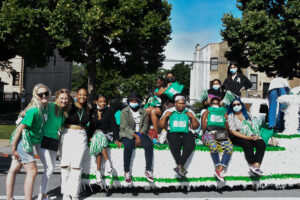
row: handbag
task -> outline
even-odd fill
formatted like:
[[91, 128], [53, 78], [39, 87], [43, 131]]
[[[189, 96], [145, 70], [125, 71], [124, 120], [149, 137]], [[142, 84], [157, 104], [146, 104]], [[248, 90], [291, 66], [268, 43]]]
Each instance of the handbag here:
[[210, 132], [214, 137], [215, 140], [219, 141], [223, 141], [228, 139], [228, 132], [225, 130], [218, 130], [214, 131], [210, 131]]
[[59, 146], [60, 142], [60, 137], [62, 132], [63, 118], [63, 114], [62, 116], [62, 123], [60, 129], [58, 131], [58, 137], [57, 139], [49, 137], [43, 136], [43, 138], [41, 144], [41, 148], [50, 150], [54, 151], [58, 151]]

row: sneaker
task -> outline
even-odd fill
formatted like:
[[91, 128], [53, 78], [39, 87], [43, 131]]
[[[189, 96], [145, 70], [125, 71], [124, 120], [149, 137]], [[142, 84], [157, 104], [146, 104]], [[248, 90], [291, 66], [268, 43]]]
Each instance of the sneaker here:
[[252, 173], [258, 176], [261, 176], [263, 173], [260, 169], [252, 166], [249, 167], [249, 168]]
[[177, 167], [173, 169], [180, 177], [185, 177], [185, 176], [184, 172], [182, 168]]
[[221, 172], [221, 177], [224, 179], [226, 177], [226, 173], [223, 169]]
[[125, 172], [124, 176], [125, 178], [126, 183], [131, 184], [132, 183], [132, 179], [129, 172]]
[[107, 173], [111, 174], [113, 171], [113, 167], [112, 169], [111, 163], [108, 159], [105, 164], [105, 168], [107, 172]]
[[167, 132], [164, 128], [161, 132], [161, 134], [159, 136], [159, 142], [160, 144], [164, 144], [166, 140], [167, 134]]
[[151, 171], [145, 171], [145, 176], [146, 178], [149, 182], [153, 182], [154, 180], [153, 176]]
[[222, 172], [217, 169], [216, 168], [214, 175], [219, 181], [224, 182], [224, 177], [222, 176]]
[[102, 184], [102, 180], [101, 173], [100, 171], [96, 171], [96, 184], [101, 185]]

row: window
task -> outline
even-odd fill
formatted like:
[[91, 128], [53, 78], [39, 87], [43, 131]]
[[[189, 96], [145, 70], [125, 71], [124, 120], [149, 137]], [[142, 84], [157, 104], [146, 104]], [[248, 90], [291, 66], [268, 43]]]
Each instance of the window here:
[[218, 69], [218, 58], [211, 58], [210, 63], [210, 70], [213, 71], [217, 71]]
[[12, 74], [13, 76], [13, 86], [19, 86], [20, 74], [19, 72], [16, 72]]
[[257, 74], [250, 74], [250, 81], [252, 82], [252, 86], [251, 90], [257, 90], [257, 85], [258, 79]]

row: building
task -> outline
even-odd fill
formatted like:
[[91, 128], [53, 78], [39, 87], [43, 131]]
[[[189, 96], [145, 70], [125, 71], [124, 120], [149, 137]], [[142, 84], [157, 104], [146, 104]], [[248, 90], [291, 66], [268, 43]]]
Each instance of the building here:
[[19, 56], [17, 56], [9, 61], [11, 64], [12, 70], [4, 71], [0, 71], [0, 81], [1, 79], [0, 87], [3, 91], [3, 98], [8, 100], [8, 97], [16, 99], [20, 99], [21, 93], [25, 98], [26, 104], [29, 102], [32, 96], [32, 90], [35, 85], [39, 83], [43, 83], [49, 87], [52, 93], [62, 88], [71, 89], [72, 67], [72, 62], [67, 61], [60, 56], [57, 50], [54, 52], [54, 56], [49, 57], [49, 61], [46, 66], [41, 67], [33, 66], [28, 66], [23, 58]]
[[[211, 43], [201, 48], [198, 43], [195, 48], [193, 67], [191, 71], [190, 80], [190, 103], [193, 104], [199, 99], [201, 90], [209, 89], [214, 79], [219, 79], [223, 83], [227, 76], [227, 71], [229, 62], [225, 57], [225, 52], [229, 50], [229, 48], [226, 41], [219, 43]], [[255, 72], [250, 67], [246, 69], [242, 69], [243, 74], [247, 76], [248, 78], [253, 84], [252, 88], [246, 91], [242, 91], [242, 97], [264, 98], [266, 97], [270, 82], [272, 78], [268, 77], [265, 73]], [[300, 85], [300, 79], [295, 78], [289, 81], [291, 88], [295, 87]]]

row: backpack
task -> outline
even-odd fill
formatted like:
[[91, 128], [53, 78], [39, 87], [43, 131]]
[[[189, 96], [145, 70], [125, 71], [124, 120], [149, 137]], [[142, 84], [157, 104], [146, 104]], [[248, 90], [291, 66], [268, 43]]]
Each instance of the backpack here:
[[187, 111], [189, 110], [185, 110], [182, 112], [174, 111], [172, 115], [169, 117], [170, 133], [177, 132], [189, 133], [189, 118], [185, 113], [189, 112]]

